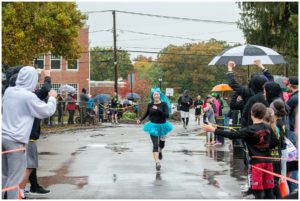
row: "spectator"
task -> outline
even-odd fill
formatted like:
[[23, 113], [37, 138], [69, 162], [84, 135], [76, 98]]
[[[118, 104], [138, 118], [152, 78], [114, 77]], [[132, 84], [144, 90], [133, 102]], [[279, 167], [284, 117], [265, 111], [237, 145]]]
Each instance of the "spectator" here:
[[[23, 148], [28, 144], [31, 129], [35, 118], [40, 118], [40, 119], [48, 117], [55, 113], [56, 105], [56, 99], [57, 93], [52, 90], [48, 93], [50, 97], [48, 103], [41, 101], [33, 92], [37, 85], [38, 79], [38, 75], [36, 71], [33, 67], [27, 66], [20, 69], [16, 82], [16, 86], [7, 88], [4, 94], [3, 99], [2, 134], [2, 151], [6, 151]], [[6, 188], [18, 185], [22, 180], [26, 165], [26, 157], [25, 152], [21, 151], [11, 153], [2, 155], [2, 188]], [[7, 191], [7, 199], [18, 199], [18, 189]], [[4, 198], [5, 194], [2, 194], [2, 198]]]
[[182, 120], [183, 122], [183, 126], [186, 130], [189, 122], [189, 111], [193, 104], [193, 101], [191, 97], [189, 97], [188, 90], [184, 90], [184, 92], [182, 96], [178, 99], [178, 107], [180, 111]]

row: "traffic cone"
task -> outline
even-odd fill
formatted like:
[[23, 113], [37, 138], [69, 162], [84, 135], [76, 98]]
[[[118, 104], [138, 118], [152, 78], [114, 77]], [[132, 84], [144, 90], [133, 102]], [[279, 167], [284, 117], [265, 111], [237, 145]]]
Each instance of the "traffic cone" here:
[[280, 183], [280, 187], [281, 197], [283, 198], [287, 196], [288, 194], [286, 186], [286, 181], [285, 180], [281, 180]]

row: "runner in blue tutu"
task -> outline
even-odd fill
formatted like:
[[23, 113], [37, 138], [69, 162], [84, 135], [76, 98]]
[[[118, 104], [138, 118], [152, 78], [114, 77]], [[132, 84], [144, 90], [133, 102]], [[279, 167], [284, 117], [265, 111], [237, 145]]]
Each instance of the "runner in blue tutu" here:
[[162, 150], [165, 145], [165, 136], [174, 128], [167, 120], [171, 111], [171, 107], [170, 103], [168, 99], [160, 90], [160, 89], [155, 87], [151, 89], [150, 97], [152, 101], [148, 105], [146, 112], [142, 118], [137, 120], [138, 125], [142, 121], [148, 116], [150, 121], [144, 125], [144, 131], [150, 134], [151, 139], [153, 144], [153, 157], [155, 161], [157, 171], [160, 171], [161, 166], [159, 160], [162, 160]]

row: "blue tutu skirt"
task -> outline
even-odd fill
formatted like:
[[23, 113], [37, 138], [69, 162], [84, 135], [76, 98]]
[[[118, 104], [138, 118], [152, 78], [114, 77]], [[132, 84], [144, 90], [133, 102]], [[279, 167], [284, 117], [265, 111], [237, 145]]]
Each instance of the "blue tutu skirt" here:
[[144, 131], [148, 133], [153, 136], [164, 136], [168, 134], [172, 129], [173, 131], [173, 126], [167, 121], [164, 123], [160, 124], [156, 123], [153, 123], [150, 121], [148, 122], [144, 125]]

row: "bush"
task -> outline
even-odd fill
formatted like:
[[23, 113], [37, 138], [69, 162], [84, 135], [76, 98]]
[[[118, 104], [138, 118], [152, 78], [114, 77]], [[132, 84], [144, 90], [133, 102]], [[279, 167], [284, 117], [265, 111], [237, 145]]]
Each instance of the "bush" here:
[[136, 114], [131, 112], [127, 112], [123, 113], [123, 114], [121, 119], [124, 120], [135, 120], [136, 118]]

